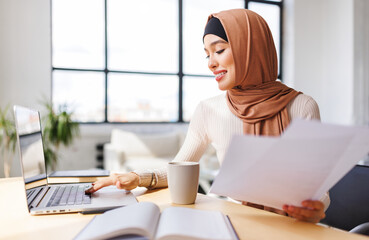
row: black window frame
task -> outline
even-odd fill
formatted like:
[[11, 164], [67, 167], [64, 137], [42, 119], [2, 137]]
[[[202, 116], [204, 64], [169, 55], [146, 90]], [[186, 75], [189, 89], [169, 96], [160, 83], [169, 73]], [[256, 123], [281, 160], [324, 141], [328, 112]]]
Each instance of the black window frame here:
[[[104, 45], [105, 56], [104, 69], [87, 69], [54, 67], [51, 59], [51, 100], [53, 104], [53, 71], [60, 71], [97, 72], [104, 73], [105, 77], [105, 87], [104, 91], [105, 97], [104, 108], [104, 121], [98, 122], [78, 122], [81, 124], [133, 124], [178, 123], [187, 123], [183, 119], [183, 77], [187, 76], [192, 77], [213, 77], [210, 75], [194, 74], [184, 73], [183, 70], [183, 0], [178, 0], [178, 66], [178, 73], [161, 72], [127, 71], [108, 70], [108, 23], [107, 19], [108, 17], [107, 8], [108, 0], [104, 0], [104, 38], [105, 42]], [[108, 121], [108, 73], [121, 73], [138, 74], [161, 75], [168, 75], [177, 76], [179, 81], [178, 94], [178, 120], [174, 122], [160, 121], [151, 122], [142, 121], [116, 122]], [[279, 70], [278, 79], [283, 80], [282, 76], [283, 42], [283, 0], [279, 1], [267, 0], [244, 0], [244, 6], [246, 10], [250, 2], [254, 2], [266, 4], [270, 4], [279, 6], [280, 12], [280, 34], [279, 39], [280, 43], [279, 52], [280, 52], [279, 59]], [[51, 0], [50, 6], [51, 20], [52, 22], [52, 6], [53, 0]], [[52, 39], [52, 32], [53, 30], [51, 26], [51, 41]], [[51, 42], [51, 57], [52, 55], [52, 41]]]

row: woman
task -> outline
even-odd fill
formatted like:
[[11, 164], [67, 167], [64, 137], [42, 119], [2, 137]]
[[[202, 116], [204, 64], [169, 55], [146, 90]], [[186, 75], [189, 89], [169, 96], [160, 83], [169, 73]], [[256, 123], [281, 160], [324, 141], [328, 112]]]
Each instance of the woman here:
[[[246, 134], [276, 136], [281, 135], [293, 118], [316, 119], [320, 118], [318, 106], [312, 98], [286, 86], [277, 80], [278, 69], [277, 64], [277, 57], [272, 35], [265, 20], [257, 14], [249, 10], [243, 9], [234, 9], [210, 15], [206, 25], [203, 39], [205, 52], [208, 59], [208, 67], [215, 76], [219, 88], [227, 93], [201, 102], [197, 107], [191, 121], [185, 141], [174, 161], [199, 161], [199, 160], [210, 142], [216, 150], [217, 156], [221, 164], [233, 134]], [[116, 184], [118, 188], [130, 190], [140, 186], [151, 188], [166, 187], [167, 183], [166, 168], [152, 171], [139, 171], [123, 174], [116, 174], [107, 179], [96, 182], [88, 191], [93, 192], [105, 186]], [[300, 220], [318, 223], [324, 216], [324, 209], [329, 205], [329, 198], [325, 195], [324, 202], [307, 200], [301, 203], [303, 207], [284, 206], [284, 212], [252, 203], [244, 203], [244, 204], [288, 215]]]

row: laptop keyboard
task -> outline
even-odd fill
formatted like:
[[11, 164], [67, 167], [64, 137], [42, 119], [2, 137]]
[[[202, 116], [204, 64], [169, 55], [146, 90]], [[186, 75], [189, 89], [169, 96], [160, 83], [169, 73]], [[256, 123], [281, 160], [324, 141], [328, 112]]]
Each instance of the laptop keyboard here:
[[33, 189], [27, 190], [26, 195], [27, 193], [27, 198], [28, 206], [30, 207], [32, 203], [36, 198], [40, 192], [41, 192], [42, 188], [37, 188]]
[[85, 194], [85, 190], [88, 185], [73, 185], [69, 186], [68, 185], [64, 186], [58, 186], [55, 190], [48, 203], [47, 202], [47, 207], [54, 206], [76, 205], [86, 204], [90, 204], [91, 202], [91, 195], [89, 195]]

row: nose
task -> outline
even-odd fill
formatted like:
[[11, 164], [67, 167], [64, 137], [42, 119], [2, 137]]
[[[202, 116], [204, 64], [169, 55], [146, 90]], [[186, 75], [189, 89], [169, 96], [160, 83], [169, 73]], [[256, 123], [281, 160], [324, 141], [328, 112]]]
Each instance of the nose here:
[[208, 61], [208, 67], [210, 70], [214, 70], [218, 65], [218, 63], [214, 57], [215, 56], [209, 56]]

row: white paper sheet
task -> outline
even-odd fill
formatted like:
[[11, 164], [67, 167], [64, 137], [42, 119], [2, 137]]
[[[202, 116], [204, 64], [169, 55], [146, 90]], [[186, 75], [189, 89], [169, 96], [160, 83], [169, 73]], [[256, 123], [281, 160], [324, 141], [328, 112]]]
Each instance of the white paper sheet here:
[[369, 127], [353, 127], [325, 124], [315, 121], [295, 120], [281, 137], [234, 136], [231, 142], [220, 170], [211, 188], [210, 192], [240, 200], [252, 202], [280, 209], [285, 204], [300, 206], [302, 201], [308, 199], [313, 199], [317, 200], [345, 175], [352, 167], [369, 153]]

